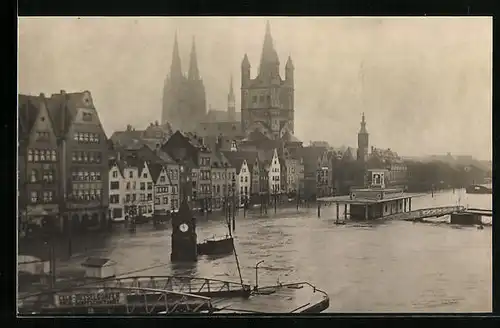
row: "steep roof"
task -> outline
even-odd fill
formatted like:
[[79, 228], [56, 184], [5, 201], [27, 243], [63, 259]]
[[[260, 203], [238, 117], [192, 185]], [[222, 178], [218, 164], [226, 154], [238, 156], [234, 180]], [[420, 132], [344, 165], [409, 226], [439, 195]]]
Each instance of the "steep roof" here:
[[230, 152], [224, 151], [226, 152], [223, 152], [224, 157], [227, 159], [231, 166], [232, 167], [236, 169], [236, 173], [239, 174], [241, 169], [242, 164], [244, 160], [244, 158], [240, 156], [238, 156], [237, 152]]
[[148, 162], [149, 171], [154, 182], [157, 182], [163, 167], [162, 165], [158, 163]]
[[124, 176], [124, 169], [126, 165], [123, 161], [115, 158], [108, 161], [109, 165], [110, 168], [116, 165], [119, 170], [119, 171], [123, 178]]
[[20, 139], [27, 138], [31, 131], [38, 115], [40, 108], [38, 103], [39, 101], [38, 97], [25, 95], [19, 95], [18, 100], [19, 126], [19, 135]]
[[86, 92], [67, 93], [63, 92], [58, 94], [52, 94], [50, 98], [46, 98], [46, 101], [48, 109], [53, 121], [54, 131], [57, 136], [61, 137], [67, 134], [70, 126], [77, 114], [78, 108], [82, 108], [95, 109], [91, 101], [87, 101], [85, 95], [90, 92], [84, 91]]

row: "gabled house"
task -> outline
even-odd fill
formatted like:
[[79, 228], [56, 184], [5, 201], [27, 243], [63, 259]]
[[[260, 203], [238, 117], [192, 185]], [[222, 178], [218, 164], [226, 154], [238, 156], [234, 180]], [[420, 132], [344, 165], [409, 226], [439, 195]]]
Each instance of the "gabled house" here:
[[125, 203], [125, 195], [127, 183], [127, 179], [125, 179], [124, 172], [125, 163], [119, 158], [110, 160], [109, 165], [110, 168], [109, 173], [109, 202], [110, 218], [113, 220], [120, 220], [124, 219], [127, 214], [124, 209]]
[[154, 185], [154, 215], [164, 216], [173, 211], [177, 211], [179, 208], [178, 192], [174, 194], [176, 187], [172, 182], [165, 166], [157, 163], [151, 163], [150, 161], [149, 166], [152, 178]]
[[167, 154], [179, 164], [183, 166], [186, 179], [190, 180], [185, 185], [185, 189], [188, 199], [191, 203], [191, 207], [195, 209], [208, 209], [210, 200], [212, 197], [211, 166], [212, 150], [204, 144], [203, 138], [191, 133], [183, 133], [176, 131], [160, 149]]
[[21, 216], [20, 229], [25, 230], [28, 224], [41, 224], [41, 219], [50, 217], [55, 225], [61, 228], [62, 224], [58, 215], [61, 201], [61, 195], [59, 186], [61, 182], [60, 175], [60, 157], [57, 139], [54, 129], [53, 119], [48, 110], [45, 97], [42, 93], [39, 97], [19, 95], [19, 198], [19, 211]]
[[[40, 161], [43, 149], [43, 156], [45, 164], [42, 168], [46, 175], [46, 180], [50, 180], [49, 171], [53, 173], [53, 181], [58, 181], [57, 187], [47, 189], [45, 193], [40, 189], [41, 194], [40, 199], [48, 199], [59, 196], [59, 202], [58, 215], [52, 215], [57, 226], [64, 231], [101, 227], [106, 228], [108, 221], [108, 179], [109, 175], [108, 158], [109, 145], [91, 96], [89, 91], [74, 93], [67, 93], [63, 90], [58, 94], [53, 94], [49, 99], [42, 94], [39, 102], [30, 101], [25, 110], [20, 108], [20, 131], [35, 131], [39, 128], [40, 138], [52, 140], [49, 148], [32, 148], [32, 159]], [[32, 114], [38, 114], [41, 108], [43, 113], [39, 121], [43, 123], [43, 130], [40, 124], [33, 130], [35, 120]], [[20, 95], [20, 107], [26, 104], [26, 100], [33, 97]], [[26, 147], [26, 161], [29, 161], [28, 147]], [[52, 164], [48, 164], [47, 157], [48, 153]], [[54, 136], [58, 148], [54, 149]], [[46, 135], [50, 127], [53, 132]], [[21, 139], [25, 139], [21, 134]], [[22, 114], [27, 111], [26, 115]]]
[[273, 154], [269, 163], [269, 190], [272, 195], [278, 195], [282, 193], [281, 184], [281, 172], [282, 166], [279, 158], [277, 149], [273, 149]]
[[[233, 196], [233, 182], [235, 185], [234, 191], [237, 192], [236, 184], [237, 182], [236, 170], [231, 161], [221, 152], [214, 153], [211, 163], [212, 185], [212, 199], [210, 203], [212, 204], [212, 209], [222, 209], [224, 205], [229, 203]], [[234, 197], [237, 197], [235, 193]]]

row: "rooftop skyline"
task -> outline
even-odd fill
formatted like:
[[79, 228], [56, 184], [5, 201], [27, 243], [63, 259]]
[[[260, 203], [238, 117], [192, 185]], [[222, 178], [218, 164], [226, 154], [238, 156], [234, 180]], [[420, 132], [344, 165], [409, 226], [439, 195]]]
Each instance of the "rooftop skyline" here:
[[204, 81], [207, 95], [207, 108], [226, 109], [229, 79], [233, 75], [237, 111], [240, 107], [240, 64], [246, 52], [250, 61], [252, 78], [257, 74], [267, 19], [281, 65], [280, 72], [284, 77], [284, 67], [289, 54], [293, 60], [295, 68], [295, 135], [306, 143], [310, 140], [324, 140], [333, 145], [356, 146], [362, 111], [366, 117], [366, 127], [370, 135], [370, 145], [380, 148], [390, 148], [402, 155], [451, 154], [469, 154], [481, 159], [491, 159], [492, 61], [492, 18], [482, 17], [371, 18], [327, 17], [319, 18], [297, 17], [231, 17], [203, 18], [141, 17], [119, 18], [30, 17], [19, 19], [19, 93], [34, 95], [58, 93], [62, 88], [68, 92], [90, 90], [108, 137], [116, 130], [124, 130], [127, 124], [142, 128], [161, 117], [163, 83], [170, 69], [174, 36], [177, 32], [183, 72], [187, 72], [192, 41], [195, 36], [199, 71]]

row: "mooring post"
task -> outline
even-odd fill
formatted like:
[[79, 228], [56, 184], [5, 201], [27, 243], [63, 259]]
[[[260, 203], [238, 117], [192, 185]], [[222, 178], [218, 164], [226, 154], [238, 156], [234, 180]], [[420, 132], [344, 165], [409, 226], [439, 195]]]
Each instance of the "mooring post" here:
[[321, 204], [318, 200], [317, 211], [317, 215], [319, 219], [321, 216]]
[[336, 221], [339, 222], [339, 203], [336, 203]]
[[412, 199], [410, 198], [408, 199], [409, 205], [409, 210], [411, 213], [411, 207]]
[[257, 291], [258, 289], [258, 268], [259, 264], [263, 263], [265, 261], [263, 260], [262, 260], [258, 262], [257, 263], [255, 267], [255, 280], [256, 280], [254, 289]]

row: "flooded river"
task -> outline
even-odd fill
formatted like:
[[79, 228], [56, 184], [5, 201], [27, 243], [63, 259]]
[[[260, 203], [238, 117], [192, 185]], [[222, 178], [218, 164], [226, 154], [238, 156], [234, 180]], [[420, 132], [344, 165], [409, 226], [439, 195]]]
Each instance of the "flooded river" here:
[[[323, 208], [319, 219], [315, 208], [297, 210], [293, 208], [278, 210], [277, 215], [270, 209], [268, 217], [258, 217], [258, 210], [244, 218], [242, 212], [237, 219], [235, 243], [244, 281], [253, 285], [255, 281], [255, 263], [264, 260], [259, 269], [259, 285], [296, 281], [308, 281], [326, 291], [330, 297], [330, 307], [326, 312], [489, 312], [492, 308], [492, 232], [488, 225], [483, 231], [472, 227], [458, 227], [447, 224], [414, 223], [399, 221], [334, 225], [335, 210], [335, 206]], [[171, 227], [157, 231], [150, 225], [138, 227], [136, 234], [132, 234], [123, 229], [99, 240], [85, 242], [87, 250], [84, 254], [78, 254], [70, 261], [77, 267], [82, 261], [81, 256], [95, 255], [107, 257], [117, 262], [117, 272], [126, 275], [158, 275], [175, 274], [224, 279], [238, 281], [238, 273], [234, 255], [211, 260], [204, 257], [190, 267], [174, 267], [170, 262]], [[412, 209], [459, 204], [471, 207], [492, 209], [492, 195], [467, 195], [464, 190], [448, 191], [413, 199]], [[219, 220], [213, 219], [209, 221], [198, 220], [198, 240], [226, 233], [227, 229]], [[150, 269], [139, 272], [133, 272], [145, 268]]]

